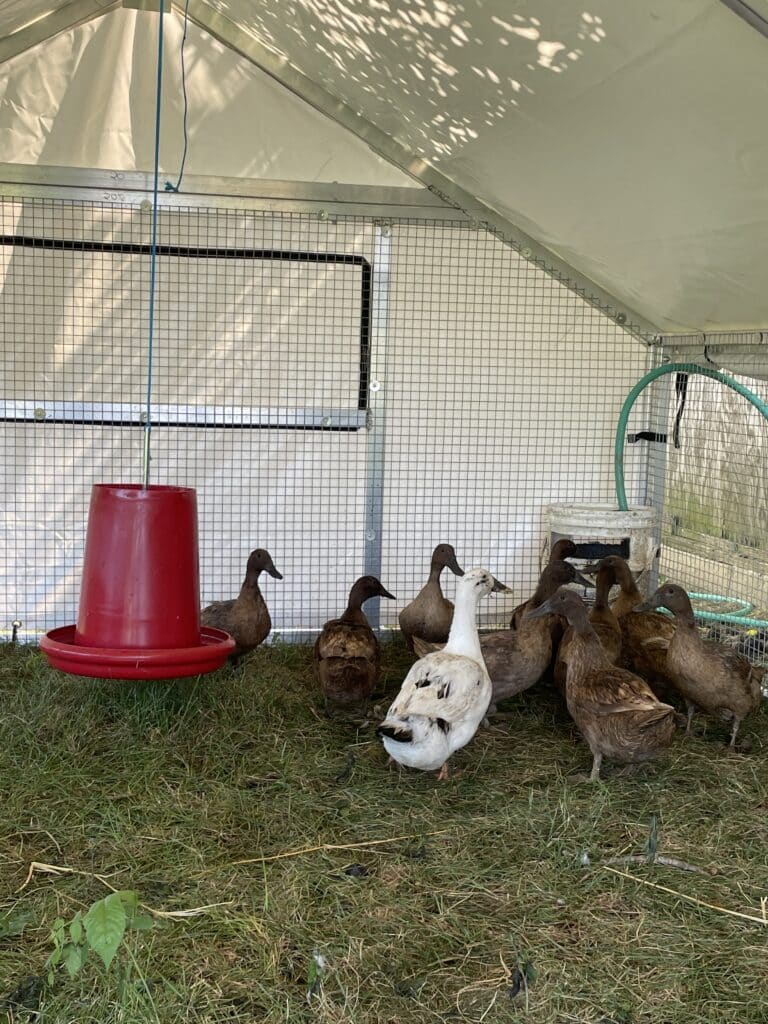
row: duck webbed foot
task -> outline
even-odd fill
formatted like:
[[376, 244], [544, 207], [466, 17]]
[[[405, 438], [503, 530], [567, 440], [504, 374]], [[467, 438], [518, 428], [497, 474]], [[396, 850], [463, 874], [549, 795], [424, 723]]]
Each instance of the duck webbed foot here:
[[729, 746], [730, 749], [735, 749], [736, 744], [736, 740], [739, 728], [741, 723], [741, 719], [734, 716]]
[[687, 720], [686, 729], [685, 731], [687, 736], [691, 730], [691, 726], [695, 710], [695, 705], [686, 700]]
[[439, 770], [436, 776], [436, 781], [447, 781], [449, 778], [449, 771], [448, 762], [446, 761]]

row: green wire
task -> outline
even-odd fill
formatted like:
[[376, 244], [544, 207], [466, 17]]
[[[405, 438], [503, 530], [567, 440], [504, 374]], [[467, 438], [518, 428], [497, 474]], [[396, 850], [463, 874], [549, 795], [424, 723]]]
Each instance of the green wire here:
[[[647, 386], [660, 377], [672, 373], [699, 374], [713, 379], [730, 388], [748, 400], [768, 422], [768, 405], [747, 388], [740, 384], [732, 378], [718, 371], [688, 363], [674, 363], [661, 366], [652, 370], [641, 379], [630, 392], [622, 407], [616, 431], [614, 459], [615, 480], [618, 510], [628, 511], [624, 473], [624, 451], [629, 414], [637, 398]], [[751, 618], [745, 615], [696, 611], [697, 618], [731, 622], [735, 624], [761, 628], [768, 627], [768, 621]], [[698, 598], [709, 600], [726, 600], [718, 595], [697, 594]]]

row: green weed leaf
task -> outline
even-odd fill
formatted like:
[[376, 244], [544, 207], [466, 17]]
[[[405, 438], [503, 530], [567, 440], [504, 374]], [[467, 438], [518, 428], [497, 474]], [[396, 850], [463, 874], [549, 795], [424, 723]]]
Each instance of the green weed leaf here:
[[126, 911], [120, 893], [114, 893], [92, 905], [84, 919], [85, 930], [89, 945], [101, 959], [106, 967], [110, 966], [125, 932], [127, 921]]
[[138, 893], [132, 890], [122, 890], [113, 894], [118, 897], [122, 903], [126, 912], [127, 917], [130, 918], [134, 916], [138, 909]]
[[21, 935], [33, 916], [27, 912], [10, 912], [0, 918], [0, 940], [7, 938]]
[[69, 925], [69, 932], [72, 943], [78, 945], [83, 942], [84, 932], [82, 921], [82, 916], [79, 910]]
[[148, 931], [154, 926], [154, 922], [151, 916], [147, 914], [139, 914], [130, 921], [130, 927], [135, 930], [144, 931]]
[[656, 815], [652, 815], [650, 820], [649, 829], [649, 834], [646, 846], [646, 854], [649, 863], [653, 863], [658, 853], [658, 828]]
[[88, 952], [87, 946], [69, 943], [63, 948], [63, 961], [70, 978], [74, 978], [83, 966], [86, 960]]

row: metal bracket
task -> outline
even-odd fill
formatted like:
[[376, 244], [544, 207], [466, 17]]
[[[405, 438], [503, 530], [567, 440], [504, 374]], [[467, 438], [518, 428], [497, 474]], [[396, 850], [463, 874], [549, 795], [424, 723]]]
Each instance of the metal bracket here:
[[[372, 323], [370, 342], [368, 405], [369, 426], [367, 456], [364, 573], [380, 577], [382, 561], [383, 497], [385, 450], [386, 408], [387, 393], [386, 372], [392, 227], [388, 225], [375, 225], [375, 231], [371, 305]], [[367, 603], [366, 614], [373, 629], [380, 630], [380, 598], [376, 598]]]

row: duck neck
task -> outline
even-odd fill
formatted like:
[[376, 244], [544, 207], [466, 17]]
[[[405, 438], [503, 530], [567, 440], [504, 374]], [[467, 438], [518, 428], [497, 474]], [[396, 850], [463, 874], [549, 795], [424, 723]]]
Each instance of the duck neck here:
[[602, 571], [597, 574], [595, 597], [593, 608], [597, 611], [603, 611], [608, 608], [608, 599], [612, 582], [612, 573], [606, 571]]
[[449, 653], [461, 655], [472, 658], [483, 663], [482, 655], [476, 621], [476, 612], [478, 600], [478, 596], [474, 587], [467, 589], [459, 586], [456, 596], [454, 613], [447, 643], [444, 649]]
[[698, 630], [696, 626], [695, 618], [691, 604], [688, 602], [687, 607], [676, 608], [673, 613], [676, 625], [678, 628], [682, 627], [690, 631], [698, 637]]
[[614, 612], [617, 617], [629, 612], [642, 602], [643, 598], [629, 570], [618, 581], [621, 588], [621, 592], [614, 605]]
[[528, 603], [530, 608], [534, 609], [538, 607], [546, 600], [553, 595], [557, 587], [551, 578], [549, 573], [545, 571], [540, 578], [535, 591]]
[[260, 598], [259, 578], [261, 570], [247, 573], [240, 592], [241, 596], [251, 597], [256, 598]]
[[349, 622], [367, 624], [367, 619], [362, 610], [362, 604], [371, 595], [361, 591], [353, 587], [350, 592], [347, 606], [341, 617], [342, 620]]
[[607, 659], [597, 634], [592, 626], [586, 618], [570, 625], [573, 629], [576, 649], [575, 656], [578, 662], [579, 667], [587, 670], [603, 666]]
[[445, 566], [441, 562], [433, 560], [430, 567], [429, 580], [430, 583], [439, 585], [440, 576]]

